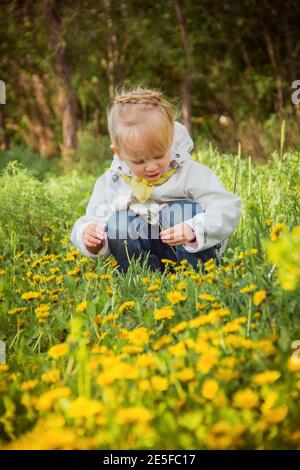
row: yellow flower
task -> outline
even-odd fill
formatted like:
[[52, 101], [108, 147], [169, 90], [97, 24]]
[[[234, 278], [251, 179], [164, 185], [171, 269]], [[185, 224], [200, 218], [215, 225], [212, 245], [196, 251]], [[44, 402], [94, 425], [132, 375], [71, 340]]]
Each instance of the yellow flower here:
[[65, 398], [71, 394], [71, 389], [68, 387], [60, 387], [46, 392], [41, 395], [37, 400], [35, 406], [37, 410], [44, 411], [48, 411], [52, 406], [54, 402], [61, 398]]
[[171, 306], [167, 306], [157, 309], [155, 309], [154, 316], [155, 320], [166, 319], [171, 319], [175, 314]]
[[139, 327], [129, 333], [129, 337], [128, 338], [130, 342], [131, 343], [135, 345], [143, 345], [148, 344], [149, 340], [149, 333], [146, 327]]
[[180, 281], [177, 285], [177, 289], [179, 290], [183, 290], [186, 289], [186, 282], [184, 281]]
[[176, 344], [172, 346], [169, 346], [168, 350], [171, 355], [178, 356], [185, 356], [187, 351], [186, 352], [186, 347], [183, 341], [181, 341]]
[[246, 426], [242, 425], [234, 424], [222, 420], [214, 424], [209, 431], [204, 437], [204, 441], [208, 448], [215, 450], [224, 450], [231, 448], [235, 449], [240, 446], [244, 443], [243, 439], [241, 438], [242, 434], [246, 432]]
[[266, 292], [264, 290], [260, 290], [256, 292], [255, 292], [253, 296], [253, 302], [255, 306], [259, 306], [266, 298]]
[[54, 358], [63, 357], [68, 351], [68, 345], [65, 343], [61, 343], [51, 347], [48, 351], [48, 353], [49, 357]]
[[218, 384], [216, 380], [210, 379], [212, 380], [205, 380], [202, 387], [202, 396], [208, 400], [214, 400], [214, 399], [216, 396], [219, 389], [219, 388]]
[[205, 315], [201, 315], [197, 317], [194, 318], [188, 322], [190, 328], [198, 328], [199, 326], [203, 326], [209, 324], [213, 324], [218, 323], [219, 320], [215, 312], [213, 311]]
[[286, 417], [288, 413], [288, 407], [284, 405], [285, 406], [277, 407], [279, 408], [274, 408], [265, 413], [265, 417], [268, 422], [272, 424], [276, 424], [283, 421]]
[[147, 292], [154, 292], [160, 290], [160, 284], [152, 284], [154, 285], [150, 285], [147, 290], [149, 291]]
[[49, 371], [44, 373], [43, 373], [41, 377], [42, 381], [48, 384], [53, 384], [58, 381], [59, 377], [60, 379], [61, 371], [58, 369], [53, 369]]
[[53, 294], [49, 296], [49, 300], [53, 302], [57, 302], [59, 300], [59, 296], [57, 294]]
[[79, 267], [75, 267], [73, 270], [67, 271], [67, 274], [71, 276], [75, 276], [80, 272], [80, 268]]
[[270, 409], [274, 407], [278, 398], [278, 392], [277, 392], [273, 390], [272, 391], [268, 391], [267, 394], [264, 394], [264, 402], [261, 406], [261, 408], [260, 408], [263, 414], [266, 414]]
[[270, 239], [273, 241], [277, 240], [279, 238], [279, 234], [283, 231], [285, 231], [285, 233], [288, 229], [286, 225], [287, 224], [281, 223], [277, 223], [272, 229], [270, 233]]
[[111, 274], [106, 273], [104, 274], [99, 274], [99, 279], [106, 280], [110, 280], [112, 276], [111, 275]]
[[118, 312], [120, 314], [124, 312], [125, 311], [129, 310], [133, 308], [135, 304], [135, 301], [127, 301], [125, 302], [119, 307]]
[[187, 298], [186, 296], [177, 291], [175, 291], [167, 293], [167, 297], [169, 301], [172, 305], [177, 304], [177, 303], [185, 301]]
[[151, 353], [145, 353], [143, 354], [138, 356], [136, 360], [136, 367], [141, 368], [146, 368], [148, 369], [155, 370], [159, 368], [158, 363], [157, 357]]
[[169, 259], [161, 259], [162, 260], [160, 261], [166, 265], [174, 265], [172, 266], [176, 265], [176, 262], [173, 261]]
[[87, 307], [87, 301], [85, 300], [83, 301], [77, 305], [76, 310], [77, 313], [82, 313], [86, 311]]
[[10, 308], [8, 311], [9, 314], [21, 313], [25, 311], [26, 311], [26, 307], [13, 307], [15, 308]]
[[187, 259], [183, 259], [180, 263], [183, 267], [184, 266], [188, 265], [188, 260]]
[[181, 381], [186, 382], [191, 380], [195, 377], [195, 373], [194, 373], [193, 369], [189, 368], [184, 368], [176, 373], [176, 377]]
[[24, 391], [28, 391], [31, 390], [37, 386], [38, 385], [38, 381], [36, 380], [29, 380], [25, 382], [24, 381], [21, 385], [21, 389]]
[[93, 272], [89, 272], [85, 273], [85, 275], [86, 279], [91, 280], [99, 279], [98, 278], [98, 274], [97, 274]]
[[105, 368], [105, 371], [101, 373], [97, 376], [97, 382], [100, 386], [113, 384], [112, 383], [117, 380], [135, 380], [138, 376], [138, 372], [137, 368], [130, 364], [124, 362], [120, 362], [115, 364], [111, 364], [110, 367]]
[[22, 294], [21, 298], [25, 300], [30, 300], [36, 298], [41, 298], [42, 296], [41, 292], [37, 292], [32, 291], [28, 292], [27, 292], [23, 294]]
[[39, 319], [43, 319], [48, 317], [49, 315], [50, 306], [47, 304], [41, 304], [39, 307], [35, 308], [35, 313], [37, 318]]
[[156, 351], [160, 349], [162, 347], [172, 342], [172, 338], [170, 336], [164, 335], [163, 335], [154, 343], [153, 343], [152, 347], [154, 351]]
[[220, 380], [227, 381], [239, 376], [238, 372], [228, 368], [219, 367], [216, 372], [216, 378], [217, 376]]
[[135, 406], [137, 407], [132, 407], [122, 408], [117, 411], [117, 419], [119, 423], [119, 424], [134, 423], [138, 422], [137, 423], [141, 422], [142, 423], [146, 423], [154, 418], [154, 413], [146, 408], [141, 406]]
[[140, 346], [132, 345], [124, 345], [122, 348], [122, 352], [126, 354], [137, 354], [142, 352], [143, 350], [144, 349]]
[[100, 402], [95, 400], [90, 400], [81, 396], [74, 400], [68, 409], [68, 415], [73, 418], [88, 418], [96, 414], [103, 413], [105, 409], [104, 405]]
[[234, 321], [230, 321], [232, 322], [229, 322], [222, 327], [222, 331], [225, 333], [232, 333], [238, 331], [240, 329], [240, 325], [236, 322]]
[[7, 274], [6, 273], [6, 271], [4, 270], [0, 270], [0, 276]]
[[254, 284], [251, 284], [244, 287], [245, 288], [240, 289], [240, 293], [248, 293], [253, 291], [258, 287]]
[[168, 389], [168, 382], [166, 378], [157, 375], [150, 378], [150, 382], [152, 387], [155, 391], [164, 391]]
[[176, 334], [180, 332], [185, 330], [187, 328], [188, 324], [186, 321], [183, 321], [179, 323], [175, 326], [176, 327], [170, 328], [170, 332], [174, 334]]
[[198, 297], [199, 299], [204, 300], [210, 301], [212, 302], [217, 300], [216, 297], [215, 297], [212, 295], [204, 293], [205, 294], [199, 294]]
[[233, 405], [238, 408], [244, 409], [248, 409], [255, 408], [258, 404], [259, 399], [259, 395], [256, 392], [249, 388], [246, 388], [246, 389], [238, 391], [234, 394], [233, 399]]
[[197, 370], [204, 374], [206, 374], [216, 365], [218, 361], [219, 355], [220, 354], [218, 349], [214, 347], [210, 347], [206, 352], [202, 354], [198, 361], [196, 365]]
[[252, 378], [253, 382], [259, 385], [264, 385], [273, 383], [277, 380], [278, 380], [281, 375], [282, 374], [278, 371], [264, 371], [266, 372], [259, 373], [252, 376]]
[[300, 372], [300, 359], [299, 354], [296, 354], [296, 351], [295, 351], [292, 356], [288, 358], [288, 369], [293, 372]]

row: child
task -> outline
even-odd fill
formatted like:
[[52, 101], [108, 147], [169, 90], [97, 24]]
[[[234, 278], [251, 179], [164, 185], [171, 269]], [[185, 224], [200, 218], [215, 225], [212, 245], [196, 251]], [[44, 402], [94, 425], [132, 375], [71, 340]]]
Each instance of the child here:
[[133, 257], [143, 259], [148, 256], [149, 268], [164, 271], [164, 258], [179, 262], [186, 259], [196, 270], [200, 261], [204, 272], [204, 263], [213, 257], [218, 265], [231, 235], [235, 229], [241, 216], [240, 197], [227, 191], [212, 170], [202, 164], [192, 160], [190, 153], [193, 148], [193, 143], [186, 128], [175, 120], [175, 112], [172, 106], [159, 91], [137, 87], [134, 90], [118, 93], [108, 111], [108, 126], [114, 157], [110, 169], [97, 179], [85, 215], [76, 221], [71, 234], [71, 240], [85, 256], [105, 258], [112, 254], [118, 262], [118, 269], [125, 274]]

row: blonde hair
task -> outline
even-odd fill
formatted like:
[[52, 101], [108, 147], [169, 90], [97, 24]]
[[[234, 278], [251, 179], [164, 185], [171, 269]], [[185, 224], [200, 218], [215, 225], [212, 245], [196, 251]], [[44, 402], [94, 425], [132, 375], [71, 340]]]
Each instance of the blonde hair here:
[[163, 96], [163, 93], [157, 90], [145, 88], [141, 86], [136, 86], [130, 89], [126, 89], [116, 90], [114, 100], [107, 110], [108, 129], [112, 143], [126, 156], [137, 158], [141, 157], [146, 158], [163, 154], [167, 151], [172, 142], [172, 138], [174, 130], [174, 120], [176, 120], [178, 114], [175, 106]]

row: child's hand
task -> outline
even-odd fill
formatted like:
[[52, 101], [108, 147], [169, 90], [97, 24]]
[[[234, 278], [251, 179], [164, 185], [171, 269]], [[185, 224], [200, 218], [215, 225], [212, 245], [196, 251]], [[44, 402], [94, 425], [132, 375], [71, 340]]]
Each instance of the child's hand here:
[[103, 246], [103, 242], [105, 235], [105, 230], [96, 224], [89, 224], [86, 228], [84, 232], [83, 239], [86, 246], [89, 251], [94, 254], [97, 254], [102, 246]]
[[193, 242], [197, 239], [194, 230], [187, 224], [181, 223], [167, 229], [160, 233], [160, 237], [162, 242], [171, 245], [183, 245], [186, 243]]
[[191, 242], [195, 241], [196, 239], [195, 233], [189, 225], [184, 223], [181, 223], [176, 225], [161, 232], [160, 236], [163, 243], [167, 243], [169, 245], [182, 245]]

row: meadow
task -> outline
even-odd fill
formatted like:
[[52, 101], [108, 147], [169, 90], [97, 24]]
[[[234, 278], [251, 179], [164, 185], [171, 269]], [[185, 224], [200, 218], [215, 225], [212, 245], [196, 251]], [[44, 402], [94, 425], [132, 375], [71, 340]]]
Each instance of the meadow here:
[[240, 195], [244, 214], [226, 249], [219, 267], [208, 261], [205, 274], [194, 270], [184, 262], [175, 266], [167, 259], [165, 274], [150, 271], [145, 263], [133, 262], [125, 276], [117, 272], [115, 259], [96, 260], [82, 256], [69, 240], [70, 232], [76, 218], [83, 214], [97, 175], [74, 171], [59, 175], [49, 173], [41, 179], [16, 162], [8, 162], [0, 176], [0, 338], [6, 344], [6, 363], [0, 364], [0, 449], [300, 449], [300, 327], [299, 304], [300, 270], [300, 201], [299, 152], [273, 152], [266, 164], [257, 164], [239, 150], [236, 155], [221, 154], [210, 145], [205, 151], [194, 152], [193, 157], [214, 170], [228, 190]]

